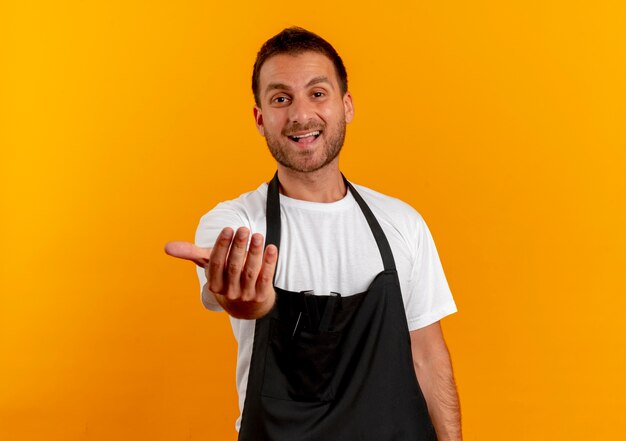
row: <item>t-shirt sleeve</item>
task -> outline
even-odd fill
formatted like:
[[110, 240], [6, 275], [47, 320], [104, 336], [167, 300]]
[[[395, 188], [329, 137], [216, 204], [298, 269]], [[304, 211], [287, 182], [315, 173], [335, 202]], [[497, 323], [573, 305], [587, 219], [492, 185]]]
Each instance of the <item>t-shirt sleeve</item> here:
[[413, 236], [414, 258], [411, 270], [408, 299], [406, 305], [405, 304], [409, 329], [411, 331], [425, 327], [457, 311], [456, 305], [454, 301], [441, 264], [432, 236], [423, 218], [417, 213], [416, 231]]
[[[230, 203], [221, 203], [202, 217], [197, 228], [195, 238], [195, 244], [200, 247], [205, 247], [212, 248], [219, 234], [223, 228], [230, 227], [235, 231], [240, 227], [244, 226], [249, 227], [248, 222], [245, 222], [242, 214]], [[202, 304], [208, 309], [214, 311], [221, 311], [223, 310], [216, 300], [213, 294], [208, 291], [207, 284], [207, 280], [203, 269], [196, 266], [197, 274], [200, 283]]]

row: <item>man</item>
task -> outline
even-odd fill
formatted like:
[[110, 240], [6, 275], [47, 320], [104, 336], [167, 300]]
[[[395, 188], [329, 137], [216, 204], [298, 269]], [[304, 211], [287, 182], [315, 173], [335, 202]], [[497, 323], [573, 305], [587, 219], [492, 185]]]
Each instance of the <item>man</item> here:
[[343, 62], [332, 46], [317, 35], [300, 28], [288, 28], [266, 42], [258, 53], [253, 72], [254, 114], [256, 125], [276, 160], [278, 170], [272, 181], [234, 200], [219, 204], [201, 219], [194, 245], [175, 241], [166, 245], [167, 254], [193, 261], [199, 266], [203, 305], [212, 310], [224, 310], [229, 314], [238, 345], [237, 384], [242, 412], [237, 424], [240, 440], [376, 440], [461, 440], [458, 399], [449, 357], [438, 320], [456, 311], [432, 238], [422, 218], [407, 204], [345, 180], [339, 169], [339, 154], [344, 141], [346, 124], [353, 120], [354, 110]]

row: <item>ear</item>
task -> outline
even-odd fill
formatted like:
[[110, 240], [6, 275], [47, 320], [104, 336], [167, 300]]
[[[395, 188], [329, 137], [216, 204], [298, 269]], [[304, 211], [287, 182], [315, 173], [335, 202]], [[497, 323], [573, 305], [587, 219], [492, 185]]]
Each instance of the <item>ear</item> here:
[[255, 105], [253, 109], [253, 112], [257, 129], [262, 136], [264, 136], [264, 131], [263, 118], [261, 109], [257, 106]]
[[354, 107], [352, 97], [350, 93], [351, 92], [346, 92], [346, 93], [343, 98], [344, 111], [345, 119], [346, 123], [350, 123], [352, 120], [354, 116]]

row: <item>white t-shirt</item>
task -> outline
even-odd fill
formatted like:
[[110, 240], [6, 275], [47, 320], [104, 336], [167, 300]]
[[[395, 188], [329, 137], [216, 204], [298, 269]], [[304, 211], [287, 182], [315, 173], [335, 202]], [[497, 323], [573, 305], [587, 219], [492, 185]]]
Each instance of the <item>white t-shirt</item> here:
[[[343, 199], [330, 203], [320, 203], [297, 200], [280, 194], [281, 220], [281, 236], [279, 258], [276, 271], [275, 286], [290, 291], [314, 290], [317, 295], [327, 295], [332, 291], [345, 296], [365, 291], [377, 274], [383, 270], [383, 263], [375, 240], [367, 221], [349, 190]], [[408, 204], [364, 187], [353, 184], [370, 208], [380, 224], [391, 246], [400, 282], [409, 329], [414, 330], [427, 326], [456, 311], [456, 307], [447, 283], [432, 237], [422, 217]], [[201, 218], [196, 234], [196, 246], [212, 247], [220, 231], [226, 227], [237, 228], [245, 226], [253, 233], [266, 234], [266, 202], [268, 185], [264, 183], [255, 190], [232, 200], [221, 203]], [[256, 321], [230, 318], [231, 323], [238, 346], [238, 356], [236, 377], [240, 411], [243, 410]], [[207, 309], [218, 311], [222, 310], [211, 293], [207, 291], [204, 271], [198, 267], [198, 275], [202, 289], [202, 302]], [[242, 416], [235, 423], [238, 431]]]

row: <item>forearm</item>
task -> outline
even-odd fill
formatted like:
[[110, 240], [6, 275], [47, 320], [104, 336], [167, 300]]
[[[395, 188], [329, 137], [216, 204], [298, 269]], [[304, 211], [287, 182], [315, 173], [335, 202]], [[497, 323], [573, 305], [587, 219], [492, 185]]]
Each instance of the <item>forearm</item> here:
[[454, 378], [449, 354], [445, 344], [431, 352], [427, 358], [414, 360], [415, 372], [427, 403], [429, 412], [439, 441], [462, 441], [460, 409], [458, 395]]

